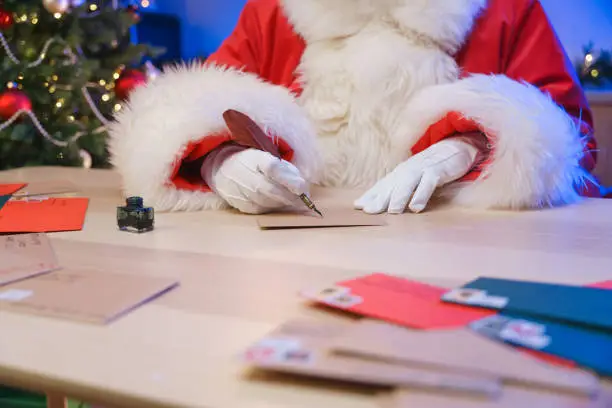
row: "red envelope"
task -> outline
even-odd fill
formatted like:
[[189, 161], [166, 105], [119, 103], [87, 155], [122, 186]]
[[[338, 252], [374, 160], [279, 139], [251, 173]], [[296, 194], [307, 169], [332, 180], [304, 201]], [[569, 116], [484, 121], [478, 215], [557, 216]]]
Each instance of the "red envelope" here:
[[421, 329], [445, 329], [463, 327], [473, 321], [495, 314], [497, 312], [442, 302], [439, 298], [448, 290], [443, 288], [384, 274], [373, 274], [368, 276], [337, 283], [334, 287], [319, 290], [302, 292], [304, 296], [319, 303], [360, 315], [378, 319], [404, 326]]
[[25, 183], [18, 183], [16, 184], [0, 184], [0, 195], [10, 195], [18, 191], [26, 185]]
[[612, 280], [608, 281], [605, 281], [589, 285], [586, 285], [589, 287], [605, 289], [612, 289]]
[[89, 201], [88, 198], [76, 197], [78, 198], [51, 198], [38, 201], [8, 201], [0, 212], [0, 233], [39, 232], [49, 232], [72, 231], [81, 230], [83, 226]]

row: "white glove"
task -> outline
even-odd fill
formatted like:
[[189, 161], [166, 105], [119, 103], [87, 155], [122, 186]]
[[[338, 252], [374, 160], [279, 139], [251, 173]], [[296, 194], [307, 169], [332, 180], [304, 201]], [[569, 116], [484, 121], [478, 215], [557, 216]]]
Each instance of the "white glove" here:
[[268, 153], [255, 149], [247, 149], [232, 155], [223, 161], [212, 177], [212, 187], [228, 204], [244, 213], [255, 214], [261, 214], [297, 204], [301, 193], [307, 193], [307, 183], [301, 176], [299, 171], [295, 166]]
[[404, 212], [407, 206], [413, 212], [417, 213], [423, 211], [436, 189], [465, 175], [472, 169], [479, 155], [479, 149], [473, 145], [458, 138], [444, 139], [397, 166], [394, 170], [378, 182], [368, 191], [354, 203], [355, 208], [370, 214], [376, 214], [388, 211], [388, 213], [399, 214]]

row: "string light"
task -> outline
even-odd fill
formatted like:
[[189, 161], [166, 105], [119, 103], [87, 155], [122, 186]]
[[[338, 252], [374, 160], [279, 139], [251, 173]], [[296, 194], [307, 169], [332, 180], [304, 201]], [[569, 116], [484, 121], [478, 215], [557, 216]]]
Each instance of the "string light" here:
[[[55, 139], [44, 128], [36, 115], [32, 111], [24, 110], [17, 112], [9, 119], [0, 123], [0, 132], [6, 129], [22, 116], [28, 116], [34, 125], [43, 137], [56, 146], [66, 147], [77, 141], [80, 137], [91, 134], [100, 134], [106, 132], [109, 122], [99, 110], [91, 97], [86, 87], [81, 87], [81, 93], [94, 114], [103, 125], [93, 131], [89, 129], [85, 131], [90, 118], [84, 116], [78, 119], [72, 114], [65, 116], [66, 120], [71, 123], [75, 122], [81, 127], [82, 131], [77, 132], [66, 140]], [[50, 66], [76, 64], [83, 53], [78, 46], [75, 52], [80, 53], [78, 58], [71, 47], [63, 38], [56, 37], [48, 39], [35, 60], [37, 50], [31, 47], [23, 54], [27, 60], [22, 62], [12, 50], [4, 35], [0, 31], [0, 45], [5, 51], [9, 60], [16, 64], [29, 68], [37, 67], [43, 63], [51, 46], [56, 42], [64, 45], [64, 54], [70, 58], [69, 62], [63, 59], [47, 61]], [[61, 79], [54, 73], [42, 83], [50, 94], [55, 94], [59, 88], [62, 92], [73, 89], [71, 85], [55, 84]], [[100, 79], [97, 84], [109, 91], [115, 87], [114, 81], [120, 78], [124, 66], [120, 66], [112, 75], [112, 79]], [[14, 15], [16, 23], [30, 23], [36, 26], [41, 20], [37, 13]], [[20, 73], [15, 80], [6, 82], [6, 88], [23, 88], [23, 84], [17, 82], [25, 79], [24, 74]], [[56, 109], [69, 108], [65, 99], [60, 97], [53, 103]], [[114, 102], [111, 108], [116, 112], [122, 109], [122, 103]], [[50, 120], [51, 111], [41, 113], [39, 117], [44, 120]], [[107, 102], [111, 101], [111, 93], [104, 93], [101, 97], [102, 101]], [[89, 4], [89, 10], [93, 12], [101, 9], [97, 3]], [[61, 20], [65, 15], [59, 12], [52, 14], [54, 19]], [[149, 7], [152, 2], [148, 0], [142, 0], [142, 7]], [[25, 40], [18, 40], [18, 45], [24, 49], [27, 45]], [[112, 0], [114, 10], [118, 8], [118, 0]], [[96, 83], [91, 84], [97, 88]]]

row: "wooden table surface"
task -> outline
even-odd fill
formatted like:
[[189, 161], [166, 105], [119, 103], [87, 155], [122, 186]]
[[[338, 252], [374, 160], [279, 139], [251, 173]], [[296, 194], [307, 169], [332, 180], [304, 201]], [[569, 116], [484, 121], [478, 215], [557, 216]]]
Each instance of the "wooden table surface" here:
[[[0, 312], [0, 382], [38, 390], [57, 392], [114, 407], [299, 408], [377, 408], [385, 394], [378, 390], [254, 373], [247, 370], [238, 357], [244, 349], [284, 321], [297, 317], [340, 320], [339, 316], [308, 306], [296, 295], [299, 290], [374, 272], [383, 272], [453, 286], [482, 275], [570, 283], [586, 283], [612, 279], [612, 200], [590, 200], [572, 207], [527, 213], [484, 212], [438, 207], [418, 215], [388, 216], [388, 227], [318, 230], [262, 231], [257, 228], [254, 217], [228, 212], [211, 212], [156, 214], [156, 230], [140, 235], [117, 231], [115, 209], [123, 203], [119, 188], [119, 177], [112, 171], [63, 168], [32, 168], [0, 172], [0, 182], [21, 181], [69, 180], [79, 186], [91, 199], [83, 231], [51, 234], [60, 263], [65, 267], [175, 277], [182, 283], [178, 289], [104, 327], [61, 320]], [[349, 206], [359, 192], [314, 190], [315, 200], [325, 206]], [[525, 393], [522, 406], [559, 406], [559, 402]], [[590, 406], [569, 399], [560, 406]], [[447, 406], [448, 401], [437, 401], [428, 406]]]

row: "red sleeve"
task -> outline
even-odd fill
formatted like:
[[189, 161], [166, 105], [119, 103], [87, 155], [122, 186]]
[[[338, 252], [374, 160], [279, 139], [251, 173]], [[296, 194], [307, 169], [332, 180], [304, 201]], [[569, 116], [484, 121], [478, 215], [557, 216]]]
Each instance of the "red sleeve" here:
[[[596, 162], [596, 144], [593, 134], [593, 119], [591, 111], [574, 69], [548, 18], [539, 1], [535, 0], [518, 2], [524, 9], [516, 12], [517, 18], [507, 27], [502, 28], [512, 34], [503, 36], [504, 40], [503, 48], [511, 50], [503, 57], [501, 73], [514, 80], [527, 82], [537, 87], [547, 94], [570, 115], [573, 117], [585, 139], [585, 155], [581, 163], [588, 172], [592, 171]], [[452, 112], [441, 120], [430, 127], [422, 138], [413, 146], [412, 153], [415, 154], [443, 139], [461, 132], [479, 130], [476, 124], [461, 118], [459, 114]], [[479, 173], [479, 168], [465, 177], [469, 180], [477, 179]], [[500, 17], [499, 21], [507, 21]]]
[[[223, 41], [219, 49], [206, 60], [205, 65], [220, 65], [234, 68], [257, 75], [261, 75], [261, 68], [264, 51], [262, 47], [263, 25], [259, 6], [257, 0], [249, 0], [242, 11], [235, 28], [228, 38]], [[232, 140], [232, 135], [227, 131], [212, 135], [203, 135], [202, 139], [185, 146], [182, 156], [175, 162], [171, 174], [171, 182], [176, 188], [188, 190], [212, 191], [200, 176], [200, 169], [196, 166], [207, 154], [224, 143]], [[278, 146], [284, 159], [290, 161], [293, 157], [293, 150], [282, 138], [276, 135], [270, 135]]]
[[263, 31], [256, 5], [253, 0], [248, 0], [240, 15], [237, 23], [233, 31], [228, 38], [224, 40], [218, 50], [208, 57], [206, 64], [211, 63], [228, 66], [246, 71], [257, 75], [261, 74], [260, 69], [263, 52], [262, 47], [262, 35]]
[[510, 45], [511, 52], [506, 66], [505, 73], [508, 77], [518, 80], [523, 80], [538, 87], [545, 93], [549, 94], [555, 102], [566, 110], [575, 120], [586, 140], [586, 150], [583, 165], [586, 170], [592, 171], [596, 163], [596, 143], [593, 133], [593, 116], [585, 95], [570, 60], [565, 51], [539, 0], [528, 1], [528, 6], [515, 28], [515, 34]]

